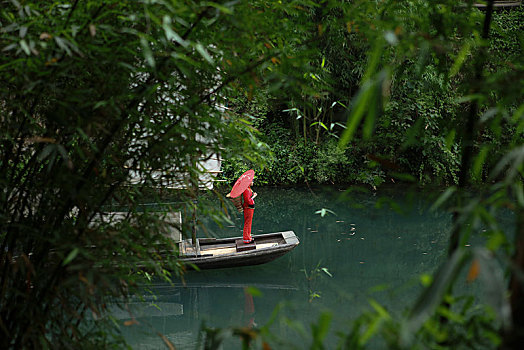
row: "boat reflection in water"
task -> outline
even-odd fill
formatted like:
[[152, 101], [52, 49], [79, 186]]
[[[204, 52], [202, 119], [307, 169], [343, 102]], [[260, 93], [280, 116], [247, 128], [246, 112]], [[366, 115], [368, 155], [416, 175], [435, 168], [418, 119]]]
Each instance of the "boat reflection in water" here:
[[[180, 241], [181, 260], [190, 268], [195, 266], [202, 271], [187, 271], [184, 284], [180, 283], [174, 285], [157, 284], [142, 292], [141, 297], [125, 304], [123, 308], [113, 307], [110, 313], [123, 324], [122, 332], [128, 343], [137, 349], [155, 349], [165, 347], [166, 340], [175, 345], [177, 349], [193, 349], [197, 344], [201, 327], [252, 327], [256, 325], [256, 304], [261, 303], [259, 315], [261, 324], [266, 323], [279, 300], [285, 299], [290, 291], [299, 291], [298, 280], [294, 284], [288, 273], [282, 273], [278, 266], [287, 261], [279, 258], [292, 250], [300, 243], [293, 230], [273, 233], [254, 235], [254, 243], [244, 244], [241, 238], [200, 238], [194, 246], [190, 240]], [[254, 266], [271, 262], [278, 259], [269, 265], [269, 270]], [[254, 298], [253, 295], [264, 295], [264, 298]]]
[[[177, 349], [194, 349], [198, 342], [199, 332], [203, 326], [212, 327], [226, 327], [231, 326], [252, 327], [265, 324], [283, 295], [295, 294], [299, 289], [299, 281], [290, 281], [280, 277], [270, 282], [275, 276], [268, 276], [267, 281], [254, 281], [253, 275], [249, 275], [249, 268], [243, 268], [222, 270], [219, 278], [204, 272], [188, 272], [186, 285], [155, 284], [142, 294], [143, 301], [136, 300], [126, 304], [123, 310], [115, 306], [111, 310], [111, 314], [120, 321], [122, 333], [132, 347], [138, 349], [157, 349], [166, 347], [163, 337], [167, 338]], [[262, 299], [256, 296], [263, 295]]]

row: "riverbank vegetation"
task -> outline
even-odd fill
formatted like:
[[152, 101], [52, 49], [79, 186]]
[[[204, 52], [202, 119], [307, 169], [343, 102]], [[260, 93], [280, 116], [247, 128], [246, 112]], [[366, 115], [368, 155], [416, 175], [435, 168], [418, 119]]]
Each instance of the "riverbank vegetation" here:
[[[267, 144], [272, 157], [267, 163], [259, 164], [225, 159], [224, 176], [229, 182], [234, 181], [245, 169], [257, 168], [257, 184], [347, 183], [377, 186], [385, 182], [406, 181], [426, 185], [457, 185], [461, 158], [458, 129], [465, 127], [463, 117], [465, 110], [464, 91], [472, 72], [459, 72], [459, 67], [473, 56], [471, 39], [452, 31], [457, 27], [445, 29], [450, 36], [427, 42], [414, 53], [404, 56], [394, 52], [403, 50], [394, 45], [381, 52], [381, 58], [389, 65], [383, 73], [389, 77], [381, 82], [380, 93], [367, 103], [383, 105], [384, 109], [373, 113], [373, 121], [355, 130], [353, 140], [340, 148], [339, 139], [346, 129], [347, 117], [368, 63], [368, 43], [363, 40], [367, 32], [350, 22], [346, 28], [336, 27], [333, 13], [326, 11], [320, 21], [327, 27], [323, 33], [325, 40], [314, 44], [315, 55], [310, 63], [315, 71], [310, 77], [311, 83], [322, 89], [315, 96], [303, 99], [284, 100], [280, 91], [263, 90], [228, 100], [228, 105], [232, 110], [248, 117], [253, 126], [260, 132], [259, 139]], [[485, 66], [486, 72], [500, 75], [511, 70], [522, 58], [521, 39], [522, 8], [494, 12]], [[475, 169], [474, 182], [480, 185], [488, 179], [489, 171], [501, 157], [499, 150], [510, 141], [517, 129], [514, 123], [501, 122], [502, 116], [492, 115], [496, 110], [484, 109], [488, 124], [480, 132], [474, 146], [481, 154]], [[394, 42], [416, 28], [406, 28], [407, 23], [403, 23], [387, 34]], [[495, 105], [501, 102], [501, 96], [493, 91], [490, 98]], [[445, 26], [444, 18], [440, 18], [441, 23], [426, 24]], [[518, 108], [518, 103], [511, 103], [511, 110]], [[515, 84], [515, 93], [521, 90]], [[388, 23], [391, 28], [398, 23]], [[439, 51], [449, 50], [447, 55]], [[480, 10], [474, 15], [482, 16]], [[480, 24], [479, 16], [474, 22]]]
[[[447, 261], [434, 276], [425, 278], [426, 290], [402, 320], [393, 319], [384, 307], [372, 301], [372, 311], [355, 321], [341, 337], [341, 348], [365, 348], [372, 339], [393, 348], [469, 348], [477, 346], [515, 348], [523, 339], [524, 199], [523, 184], [524, 77], [522, 6], [506, 10], [494, 9], [492, 0], [481, 10], [470, 1], [441, 0], [437, 1], [248, 1], [244, 2], [178, 1], [28, 1], [3, 0], [0, 15], [0, 347], [7, 349], [36, 348], [102, 348], [124, 345], [117, 328], [135, 325], [134, 319], [121, 326], [105, 316], [107, 302], [124, 301], [140, 283], [147, 283], [151, 275], [166, 280], [183, 278], [184, 269], [176, 259], [174, 242], [158, 232], [168, 233], [164, 215], [139, 208], [142, 199], [167, 181], [180, 184], [180, 209], [191, 214], [197, 204], [199, 158], [219, 153], [224, 161], [224, 178], [231, 180], [248, 168], [256, 168], [259, 184], [344, 183], [376, 187], [386, 182], [408, 182], [419, 185], [437, 184], [446, 187], [433, 207], [448, 208], [454, 217]], [[247, 349], [250, 345], [266, 348], [279, 344], [265, 326], [254, 330], [203, 330], [205, 348], [218, 348], [224, 334], [239, 337]], [[486, 303], [476, 303], [472, 297], [456, 299], [452, 288], [461, 271], [467, 271], [469, 281], [482, 281], [489, 297]], [[320, 349], [331, 324], [329, 314], [322, 315], [312, 327], [314, 338], [311, 348]], [[495, 218], [499, 208], [510, 208], [515, 214], [514, 238], [506, 235]], [[465, 251], [462, 244], [470, 235], [483, 231], [488, 239], [487, 246]], [[124, 220], [116, 222], [102, 216], [108, 204], [128, 208]], [[198, 208], [211, 217], [224, 218], [223, 208]], [[466, 196], [466, 189], [474, 184], [483, 189]], [[138, 176], [142, 181], [130, 187], [129, 180]], [[191, 226], [178, 227], [189, 237]], [[160, 334], [167, 347], [173, 345]]]

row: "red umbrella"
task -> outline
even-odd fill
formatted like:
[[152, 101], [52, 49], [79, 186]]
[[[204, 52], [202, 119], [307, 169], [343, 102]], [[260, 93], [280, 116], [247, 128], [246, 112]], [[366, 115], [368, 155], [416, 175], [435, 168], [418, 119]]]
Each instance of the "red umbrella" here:
[[252, 169], [247, 171], [239, 177], [233, 186], [233, 187], [229, 195], [231, 198], [235, 198], [241, 195], [249, 186], [253, 180], [254, 178], [254, 169], [253, 171]]

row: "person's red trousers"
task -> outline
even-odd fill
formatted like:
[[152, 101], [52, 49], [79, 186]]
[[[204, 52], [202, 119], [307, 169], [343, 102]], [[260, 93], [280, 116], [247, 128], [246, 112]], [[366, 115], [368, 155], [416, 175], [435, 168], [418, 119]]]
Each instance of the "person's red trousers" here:
[[244, 208], [244, 220], [243, 235], [243, 239], [244, 243], [248, 243], [252, 240], [251, 234], [252, 218], [253, 220], [254, 209], [250, 208]]

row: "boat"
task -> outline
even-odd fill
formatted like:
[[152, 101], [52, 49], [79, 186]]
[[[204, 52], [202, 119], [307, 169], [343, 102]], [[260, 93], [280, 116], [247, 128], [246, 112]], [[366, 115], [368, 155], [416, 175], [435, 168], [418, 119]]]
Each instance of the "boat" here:
[[253, 235], [253, 243], [244, 243], [242, 237], [222, 238], [198, 238], [196, 245], [192, 243], [191, 239], [182, 240], [179, 244], [180, 261], [190, 268], [203, 269], [211, 269], [237, 267], [262, 264], [272, 261], [294, 249], [299, 244], [299, 240], [293, 231], [286, 231], [281, 232]]

